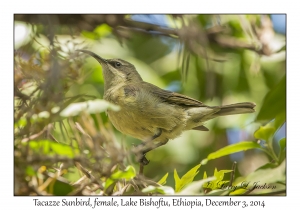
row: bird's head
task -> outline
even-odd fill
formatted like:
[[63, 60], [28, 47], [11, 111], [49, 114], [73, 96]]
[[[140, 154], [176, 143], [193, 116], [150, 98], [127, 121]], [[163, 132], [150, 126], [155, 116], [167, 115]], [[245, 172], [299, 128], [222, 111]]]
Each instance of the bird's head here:
[[105, 88], [106, 90], [110, 88], [110, 87], [121, 83], [125, 83], [125, 84], [134, 82], [138, 82], [143, 81], [141, 77], [137, 71], [136, 72], [135, 66], [128, 62], [121, 59], [116, 58], [114, 59], [105, 59], [94, 53], [90, 51], [86, 50], [77, 50], [77, 51], [85, 53], [91, 56], [97, 60], [100, 64], [102, 66], [103, 72], [104, 82]]

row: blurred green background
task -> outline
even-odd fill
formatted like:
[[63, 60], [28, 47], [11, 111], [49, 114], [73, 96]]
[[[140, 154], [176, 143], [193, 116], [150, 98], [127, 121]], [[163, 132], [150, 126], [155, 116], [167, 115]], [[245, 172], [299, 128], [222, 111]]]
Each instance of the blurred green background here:
[[[253, 133], [261, 126], [273, 121], [279, 116], [284, 119], [274, 137], [274, 150], [279, 152], [279, 140], [286, 136], [285, 115], [286, 94], [285, 87], [286, 63], [285, 40], [285, 15], [148, 15], [144, 14], [126, 15], [39, 15], [15, 14], [15, 21], [15, 105], [19, 105], [21, 99], [16, 96], [18, 91], [28, 96], [32, 93], [34, 85], [26, 75], [37, 80], [47, 81], [46, 77], [55, 65], [50, 59], [56, 58], [60, 60], [60, 69], [68, 69], [75, 77], [68, 76], [68, 88], [59, 90], [66, 98], [81, 94], [103, 99], [103, 79], [101, 66], [93, 58], [75, 53], [75, 49], [87, 49], [105, 58], [119, 58], [133, 63], [144, 80], [165, 89], [184, 94], [212, 106], [249, 101], [256, 103], [256, 113], [222, 117], [209, 121], [204, 125], [211, 130], [207, 132], [193, 131], [184, 132], [180, 137], [169, 142], [164, 146], [152, 151], [147, 154], [150, 164], [144, 168], [144, 175], [157, 182], [164, 174], [169, 173], [167, 185], [174, 186], [173, 172], [175, 168], [180, 176], [203, 160], [210, 154], [228, 145], [243, 141], [255, 140]], [[213, 160], [200, 168], [200, 172], [195, 179], [202, 179], [204, 171], [211, 177], [216, 167], [219, 170], [231, 169], [233, 162], [237, 161], [236, 176], [245, 176], [270, 161], [269, 157], [260, 150], [248, 150]], [[124, 135], [111, 127], [106, 115], [102, 112], [101, 117], [104, 125], [112, 128], [118, 143], [128, 149], [141, 141]], [[53, 129], [53, 135], [58, 142], [71, 143], [59, 129]], [[76, 172], [64, 176], [74, 183], [80, 176]], [[20, 70], [23, 64], [32, 60], [26, 74]], [[32, 65], [43, 66], [40, 74], [32, 69]], [[26, 135], [19, 135], [16, 130], [15, 139], [24, 139]], [[15, 122], [22, 118], [15, 111]], [[53, 98], [52, 108], [58, 105]], [[80, 98], [76, 102], [91, 100]], [[138, 171], [138, 165], [134, 160], [133, 164]], [[33, 135], [33, 131], [28, 131], [27, 136]], [[52, 54], [54, 48], [58, 54]], [[37, 114], [45, 110], [37, 110]]]

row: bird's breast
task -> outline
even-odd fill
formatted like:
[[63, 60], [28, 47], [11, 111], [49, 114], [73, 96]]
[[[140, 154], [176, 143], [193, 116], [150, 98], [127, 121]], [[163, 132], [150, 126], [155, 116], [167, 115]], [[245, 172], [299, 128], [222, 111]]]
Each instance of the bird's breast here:
[[155, 133], [157, 129], [158, 128], [152, 127], [150, 123], [145, 122], [143, 116], [138, 116], [136, 112], [134, 110], [130, 110], [130, 111], [126, 110], [126, 107], [121, 107], [120, 111], [116, 112], [109, 110], [108, 111], [108, 116], [111, 122], [117, 130], [118, 130], [124, 134], [129, 135], [135, 138], [142, 140], [147, 140], [151, 138]]
[[145, 140], [151, 138], [155, 133], [157, 128], [151, 127], [151, 126], [146, 118], [150, 116], [146, 116], [141, 112], [140, 105], [137, 100], [138, 94], [136, 88], [132, 87], [117, 86], [107, 90], [104, 95], [104, 99], [114, 104], [118, 105], [121, 109], [117, 112], [109, 110], [107, 112], [109, 119], [116, 129], [125, 134], [141, 140]]
[[109, 110], [107, 112], [110, 120], [116, 129], [125, 134], [144, 141], [151, 139], [160, 129], [163, 130], [162, 138], [167, 139], [173, 139], [179, 135], [185, 129], [188, 116], [184, 109], [176, 105], [163, 102], [157, 97], [142, 89], [139, 89], [135, 86], [128, 85], [106, 91], [104, 99], [121, 107], [120, 111], [116, 112]]

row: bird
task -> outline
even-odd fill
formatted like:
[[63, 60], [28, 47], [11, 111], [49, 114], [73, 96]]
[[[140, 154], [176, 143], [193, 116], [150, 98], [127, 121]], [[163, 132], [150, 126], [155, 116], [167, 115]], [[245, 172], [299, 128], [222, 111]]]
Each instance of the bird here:
[[145, 157], [146, 153], [156, 148], [166, 144], [170, 140], [175, 139], [185, 131], [191, 130], [206, 131], [210, 130], [203, 125], [207, 121], [215, 118], [221, 116], [250, 113], [254, 113], [256, 104], [252, 102], [244, 102], [226, 105], [216, 106], [209, 106], [197, 100], [182, 94], [162, 89], [150, 83], [144, 81], [133, 64], [119, 58], [109, 59], [105, 59], [91, 51], [83, 49], [76, 50], [76, 51], [85, 53], [95, 58], [102, 67], [104, 82], [104, 92], [103, 99], [120, 107], [120, 111], [107, 110], [107, 115], [114, 127], [122, 133], [133, 137], [142, 141], [135, 151], [139, 162], [143, 165], [147, 165], [150, 161]]

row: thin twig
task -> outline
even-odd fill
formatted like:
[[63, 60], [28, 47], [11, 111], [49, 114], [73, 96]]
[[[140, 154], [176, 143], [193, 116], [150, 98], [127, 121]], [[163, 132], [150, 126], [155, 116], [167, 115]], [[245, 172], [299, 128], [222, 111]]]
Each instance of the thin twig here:
[[141, 162], [140, 164], [139, 171], [139, 175], [143, 175], [144, 166]]
[[52, 127], [52, 126], [51, 124], [47, 124], [49, 125], [45, 126], [43, 130], [37, 133], [25, 138], [20, 141], [23, 142], [23, 143], [28, 141], [33, 140], [40, 136], [49, 129], [53, 128]]
[[97, 179], [86, 169], [78, 162], [75, 162], [75, 166], [82, 172], [83, 172], [83, 174], [93, 182], [97, 183], [98, 184], [100, 189], [103, 190], [104, 190], [103, 185], [102, 187], [103, 182], [99, 179]]
[[232, 166], [232, 170], [231, 175], [229, 186], [232, 186], [233, 181], [235, 176], [235, 172], [237, 163], [238, 162], [234, 161]]

